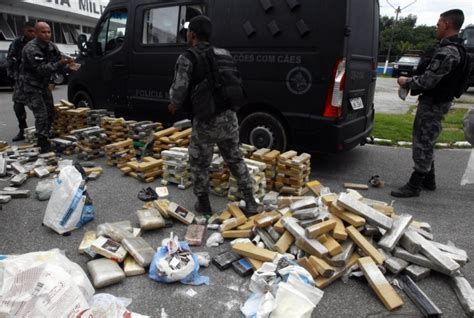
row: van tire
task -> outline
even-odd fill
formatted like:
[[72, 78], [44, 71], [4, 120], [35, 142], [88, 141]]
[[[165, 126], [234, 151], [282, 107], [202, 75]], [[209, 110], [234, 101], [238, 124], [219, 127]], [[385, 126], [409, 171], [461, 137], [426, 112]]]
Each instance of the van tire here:
[[60, 73], [55, 73], [53, 76], [53, 80], [52, 80], [55, 85], [61, 85], [65, 83], [66, 81], [66, 76], [64, 74]]
[[85, 107], [94, 108], [93, 104], [92, 99], [89, 94], [85, 91], [83, 90], [79, 90], [74, 94], [73, 101], [72, 101], [76, 108], [77, 107]]
[[250, 114], [242, 119], [240, 126], [240, 142], [251, 144], [258, 148], [265, 148], [274, 149], [282, 151], [285, 151], [288, 146], [288, 139], [286, 131], [281, 121], [272, 114], [264, 112], [256, 112]]

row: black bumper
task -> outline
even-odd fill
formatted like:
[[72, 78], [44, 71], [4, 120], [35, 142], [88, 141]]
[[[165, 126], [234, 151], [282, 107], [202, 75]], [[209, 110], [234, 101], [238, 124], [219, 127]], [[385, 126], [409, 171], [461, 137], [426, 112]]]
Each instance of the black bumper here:
[[312, 118], [310, 126], [314, 128], [309, 131], [295, 131], [293, 135], [293, 144], [296, 149], [312, 152], [325, 152], [332, 153], [348, 151], [360, 144], [364, 144], [367, 138], [370, 134], [373, 128], [374, 118], [374, 110], [372, 109], [368, 114], [349, 120], [343, 122], [339, 122], [321, 117]]

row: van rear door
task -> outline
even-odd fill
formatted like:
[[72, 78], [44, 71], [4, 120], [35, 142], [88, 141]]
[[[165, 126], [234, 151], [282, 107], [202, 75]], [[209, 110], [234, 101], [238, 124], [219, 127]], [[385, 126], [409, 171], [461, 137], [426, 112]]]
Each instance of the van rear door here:
[[346, 73], [344, 93], [343, 113], [344, 121], [356, 121], [344, 133], [345, 137], [344, 139], [346, 143], [351, 141], [346, 139], [352, 136], [357, 139], [361, 132], [367, 131], [372, 129], [374, 108], [373, 108], [376, 79], [376, 70], [378, 49], [379, 9], [379, 5], [378, 0], [347, 0], [347, 17], [346, 58]]

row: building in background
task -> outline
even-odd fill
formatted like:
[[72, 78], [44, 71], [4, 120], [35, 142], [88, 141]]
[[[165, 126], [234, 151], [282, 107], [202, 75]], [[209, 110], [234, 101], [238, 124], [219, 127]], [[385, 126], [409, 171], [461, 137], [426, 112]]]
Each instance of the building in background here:
[[51, 26], [52, 38], [62, 52], [70, 54], [77, 51], [76, 41], [79, 34], [83, 34], [90, 35], [102, 13], [109, 1], [107, 0], [0, 0], [0, 51], [7, 50], [12, 40], [21, 34], [23, 24], [27, 21], [45, 21]]

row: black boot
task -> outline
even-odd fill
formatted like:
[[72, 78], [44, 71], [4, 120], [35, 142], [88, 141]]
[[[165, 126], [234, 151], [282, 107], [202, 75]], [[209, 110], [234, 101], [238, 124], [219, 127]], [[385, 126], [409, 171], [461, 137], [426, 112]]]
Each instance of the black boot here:
[[210, 215], [212, 214], [212, 210], [210, 202], [209, 197], [208, 195], [200, 195], [196, 198], [198, 198], [198, 201], [196, 202], [194, 207], [196, 212], [200, 213], [204, 215]]
[[20, 129], [19, 133], [11, 140], [14, 142], [20, 141], [25, 139], [24, 134], [24, 130], [22, 129]]
[[432, 191], [436, 190], [435, 171], [434, 162], [433, 160], [430, 171], [428, 173], [425, 177], [422, 183], [422, 187], [427, 190]]
[[256, 202], [252, 192], [250, 191], [246, 191], [242, 194], [244, 194], [245, 207], [244, 212], [247, 214], [255, 214], [259, 213], [263, 211], [263, 207]]
[[421, 185], [426, 175], [416, 171], [414, 171], [411, 176], [410, 179], [407, 184], [406, 184], [397, 190], [392, 191], [391, 194], [392, 196], [401, 198], [414, 197], [418, 197], [420, 193], [421, 189]]
[[40, 153], [47, 153], [51, 151], [51, 145], [47, 137], [43, 136], [38, 136], [38, 145], [40, 148]]

